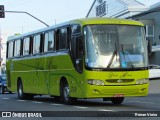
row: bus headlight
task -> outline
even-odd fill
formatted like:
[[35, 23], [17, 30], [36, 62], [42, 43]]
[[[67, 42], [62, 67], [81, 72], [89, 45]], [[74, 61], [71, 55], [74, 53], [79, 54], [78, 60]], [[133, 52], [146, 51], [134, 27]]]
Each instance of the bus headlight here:
[[100, 86], [105, 85], [104, 81], [100, 80], [96, 80], [90, 79], [91, 80], [87, 80], [87, 82], [88, 84]]
[[147, 84], [149, 81], [149, 79], [139, 79], [141, 80], [137, 80], [136, 83], [137, 84]]

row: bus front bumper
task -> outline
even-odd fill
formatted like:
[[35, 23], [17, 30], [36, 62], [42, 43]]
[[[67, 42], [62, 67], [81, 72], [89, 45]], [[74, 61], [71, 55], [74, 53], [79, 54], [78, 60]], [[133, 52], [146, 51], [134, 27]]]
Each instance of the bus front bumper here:
[[122, 97], [122, 96], [125, 97], [140, 96], [147, 96], [148, 94], [148, 92], [149, 84], [144, 84], [142, 85], [136, 85], [120, 86], [99, 86], [91, 85], [87, 85], [87, 89], [85, 90], [87, 90], [85, 94], [85, 98], [97, 98], [112, 97], [119, 97], [117, 96]]

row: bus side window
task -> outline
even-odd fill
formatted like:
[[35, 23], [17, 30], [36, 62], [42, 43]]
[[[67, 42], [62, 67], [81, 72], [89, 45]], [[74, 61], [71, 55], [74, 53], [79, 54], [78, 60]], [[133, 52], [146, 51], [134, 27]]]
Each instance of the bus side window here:
[[35, 35], [33, 39], [33, 54], [39, 54], [40, 52], [40, 50], [41, 46], [40, 48], [41, 35], [39, 34], [37, 35]]
[[67, 33], [67, 28], [62, 28], [60, 29], [59, 40], [59, 48], [60, 50], [67, 49], [68, 48], [67, 41], [67, 36], [68, 38]]
[[77, 24], [78, 25], [73, 25], [72, 28], [72, 35], [80, 34], [81, 32], [81, 26]]
[[79, 37], [77, 37], [76, 42], [76, 59], [78, 59], [82, 60], [83, 50], [83, 41], [81, 36]]
[[45, 33], [45, 36], [44, 39], [45, 37], [44, 42], [44, 52], [49, 52], [54, 50], [54, 31], [50, 31]]
[[81, 36], [72, 36], [71, 43], [71, 53], [74, 64], [74, 65], [79, 72], [81, 73], [83, 69], [83, 40]]
[[21, 42], [20, 40], [16, 40], [14, 43], [14, 57], [20, 57], [20, 54]]
[[13, 56], [13, 42], [10, 42], [6, 45], [8, 45], [7, 48], [8, 48], [7, 51], [7, 58], [12, 58]]
[[47, 32], [45, 33], [44, 42], [44, 52], [48, 52], [48, 45], [49, 33]]
[[83, 42], [83, 38], [81, 34], [81, 26], [77, 24], [73, 25], [72, 24], [71, 30], [72, 34], [71, 41], [71, 53], [74, 64], [74, 65], [76, 68], [78, 72], [82, 73], [83, 69], [83, 51], [84, 53], [83, 48], [84, 50]]
[[30, 38], [28, 37], [24, 39], [23, 44], [23, 54], [24, 56], [29, 55], [29, 48]]
[[49, 34], [48, 47], [48, 51], [53, 51], [54, 49], [54, 31], [50, 31]]

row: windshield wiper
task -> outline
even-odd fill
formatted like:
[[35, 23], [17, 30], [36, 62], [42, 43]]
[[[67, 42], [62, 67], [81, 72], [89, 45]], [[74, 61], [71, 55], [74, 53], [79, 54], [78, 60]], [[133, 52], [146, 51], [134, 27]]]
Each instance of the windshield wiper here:
[[[131, 69], [134, 69], [134, 67], [133, 63], [130, 58], [128, 54], [128, 52], [124, 51], [123, 44], [121, 45], [123, 56], [124, 54], [124, 57], [127, 57], [129, 61], [129, 65], [133, 68]], [[126, 62], [128, 61], [124, 58], [125, 62]]]
[[109, 67], [111, 66], [115, 56], [117, 55], [117, 51], [114, 51], [110, 60], [107, 66], [107, 68], [111, 68]]
[[111, 68], [110, 67], [112, 64], [115, 56], [117, 56], [117, 51], [116, 42], [115, 44], [115, 49], [116, 49], [113, 53], [111, 58], [107, 66], [107, 68]]

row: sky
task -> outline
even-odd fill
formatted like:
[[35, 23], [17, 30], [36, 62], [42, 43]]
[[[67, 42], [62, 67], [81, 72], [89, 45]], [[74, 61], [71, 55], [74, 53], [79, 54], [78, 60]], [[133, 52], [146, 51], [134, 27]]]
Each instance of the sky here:
[[[72, 19], [81, 18], [85, 17], [94, 0], [0, 0], [0, 5], [4, 5], [5, 7], [5, 11], [24, 11], [29, 13], [33, 15], [43, 21], [49, 25], [53, 25], [62, 22]], [[11, 35], [17, 33], [23, 33], [46, 27], [45, 25], [41, 23], [29, 16], [25, 14], [10, 13], [6, 13], [5, 16], [5, 18], [1, 18], [0, 21], [0, 27], [2, 38], [2, 39], [6, 39], [6, 36]], [[160, 0], [137, 0], [147, 5], [153, 4], [157, 2], [160, 2]]]
[[[5, 11], [23, 11], [28, 12], [49, 25], [53, 25], [59, 23], [73, 19], [86, 17], [87, 14], [94, 0], [0, 0], [0, 5], [4, 5], [5, 7]], [[41, 23], [29, 16], [25, 14], [19, 13], [7, 13], [9, 12], [5, 13], [5, 18], [0, 18], [0, 31], [2, 39], [2, 43], [5, 44], [7, 37], [15, 34], [16, 33], [20, 33], [20, 34], [38, 29], [46, 27], [45, 25]], [[160, 0], [136, 0], [146, 5], [156, 4], [154, 3], [160, 2]]]

